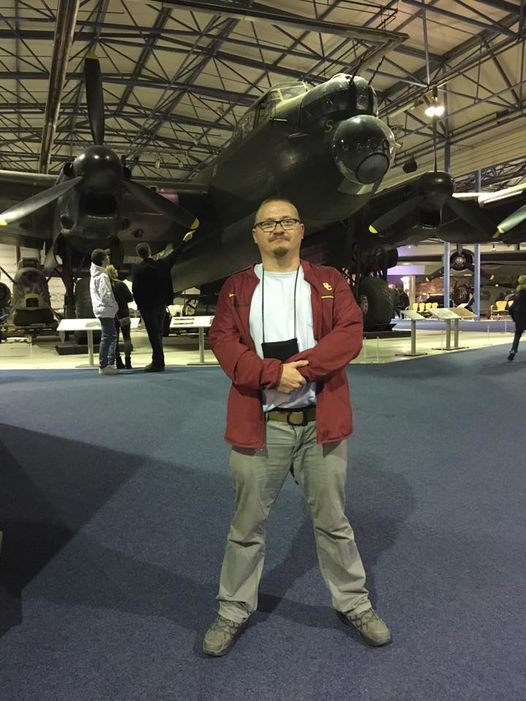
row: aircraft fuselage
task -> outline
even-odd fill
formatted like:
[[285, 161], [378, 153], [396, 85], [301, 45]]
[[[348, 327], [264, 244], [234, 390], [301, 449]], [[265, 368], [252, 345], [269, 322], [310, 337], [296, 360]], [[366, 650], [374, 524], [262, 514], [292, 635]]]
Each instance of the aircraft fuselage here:
[[224, 151], [197, 179], [208, 185], [215, 216], [208, 221], [203, 217], [197, 240], [184, 254], [174, 270], [178, 288], [219, 279], [254, 262], [258, 254], [250, 235], [254, 215], [261, 201], [272, 196], [281, 196], [294, 202], [305, 224], [307, 235], [320, 231], [339, 220], [346, 219], [360, 209], [374, 193], [390, 166], [394, 148], [394, 137], [391, 131], [378, 117], [375, 92], [363, 79], [341, 74], [311, 89], [303, 84], [270, 90], [242, 118], [231, 142]]

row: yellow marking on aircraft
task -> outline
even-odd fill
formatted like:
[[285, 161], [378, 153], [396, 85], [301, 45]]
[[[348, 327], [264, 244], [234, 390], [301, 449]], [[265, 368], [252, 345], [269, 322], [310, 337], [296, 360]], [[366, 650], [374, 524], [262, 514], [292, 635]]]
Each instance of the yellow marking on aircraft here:
[[371, 225], [370, 224], [369, 229], [370, 233], [374, 234], [378, 234], [379, 232]]

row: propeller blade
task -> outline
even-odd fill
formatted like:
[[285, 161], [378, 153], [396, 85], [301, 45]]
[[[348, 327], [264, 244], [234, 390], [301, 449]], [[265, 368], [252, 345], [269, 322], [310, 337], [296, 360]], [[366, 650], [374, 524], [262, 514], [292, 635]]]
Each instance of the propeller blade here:
[[81, 176], [63, 182], [45, 190], [13, 206], [0, 214], [0, 226], [6, 226], [31, 214], [37, 210], [54, 201], [76, 186], [82, 180]]
[[173, 220], [185, 231], [195, 230], [199, 225], [199, 221], [195, 216], [179, 205], [172, 202], [158, 193], [143, 185], [127, 179], [121, 181], [130, 194], [131, 194], [144, 204], [153, 210], [162, 214]]
[[47, 276], [51, 276], [55, 271], [58, 265], [58, 262], [55, 255], [55, 243], [54, 243], [47, 252], [45, 256], [43, 268], [44, 268], [44, 274]]
[[418, 206], [425, 198], [423, 195], [418, 195], [403, 202], [376, 219], [369, 227], [369, 231], [374, 234], [381, 234], [400, 221], [404, 217], [417, 210]]
[[43, 266], [45, 275], [50, 276], [54, 274], [57, 269], [59, 265], [57, 258], [57, 252], [58, 244], [62, 236], [60, 232], [55, 235], [51, 244], [46, 252]]
[[524, 205], [511, 214], [499, 223], [497, 227], [497, 232], [501, 235], [507, 233], [514, 228], [526, 220], [526, 205]]
[[100, 64], [97, 58], [89, 57], [85, 59], [84, 68], [86, 95], [88, 115], [90, 127], [95, 146], [104, 144], [104, 133], [105, 129], [104, 120], [104, 106], [103, 91]]
[[447, 205], [458, 217], [466, 222], [476, 229], [488, 234], [492, 234], [495, 229], [494, 224], [489, 221], [478, 209], [478, 205], [473, 205], [466, 201], [457, 199], [454, 197], [450, 197], [447, 201]]

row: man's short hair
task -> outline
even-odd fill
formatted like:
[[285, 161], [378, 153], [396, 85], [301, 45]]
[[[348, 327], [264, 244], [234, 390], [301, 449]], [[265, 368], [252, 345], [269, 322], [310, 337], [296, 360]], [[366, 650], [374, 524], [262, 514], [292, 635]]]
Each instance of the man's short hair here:
[[91, 262], [100, 267], [104, 258], [109, 255], [110, 252], [109, 249], [102, 249], [98, 248], [93, 250], [91, 254]]
[[255, 215], [254, 224], [258, 222], [259, 217], [259, 213], [262, 208], [268, 204], [274, 202], [285, 202], [289, 204], [297, 210], [298, 216], [301, 222], [301, 215], [295, 203], [286, 197], [282, 197], [275, 195], [277, 196], [272, 196], [266, 199], [260, 203], [258, 207]]
[[145, 242], [142, 242], [136, 245], [136, 252], [139, 257], [144, 260], [151, 256], [151, 250], [149, 244]]

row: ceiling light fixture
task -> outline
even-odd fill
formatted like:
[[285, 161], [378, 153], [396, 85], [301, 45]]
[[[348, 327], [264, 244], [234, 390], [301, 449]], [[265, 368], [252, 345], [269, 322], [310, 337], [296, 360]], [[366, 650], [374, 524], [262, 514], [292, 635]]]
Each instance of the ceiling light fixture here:
[[427, 107], [424, 112], [427, 117], [432, 118], [439, 118], [443, 116], [445, 112], [445, 108], [444, 104], [440, 103], [438, 97], [438, 90], [436, 86], [434, 86], [432, 92], [432, 101]]

